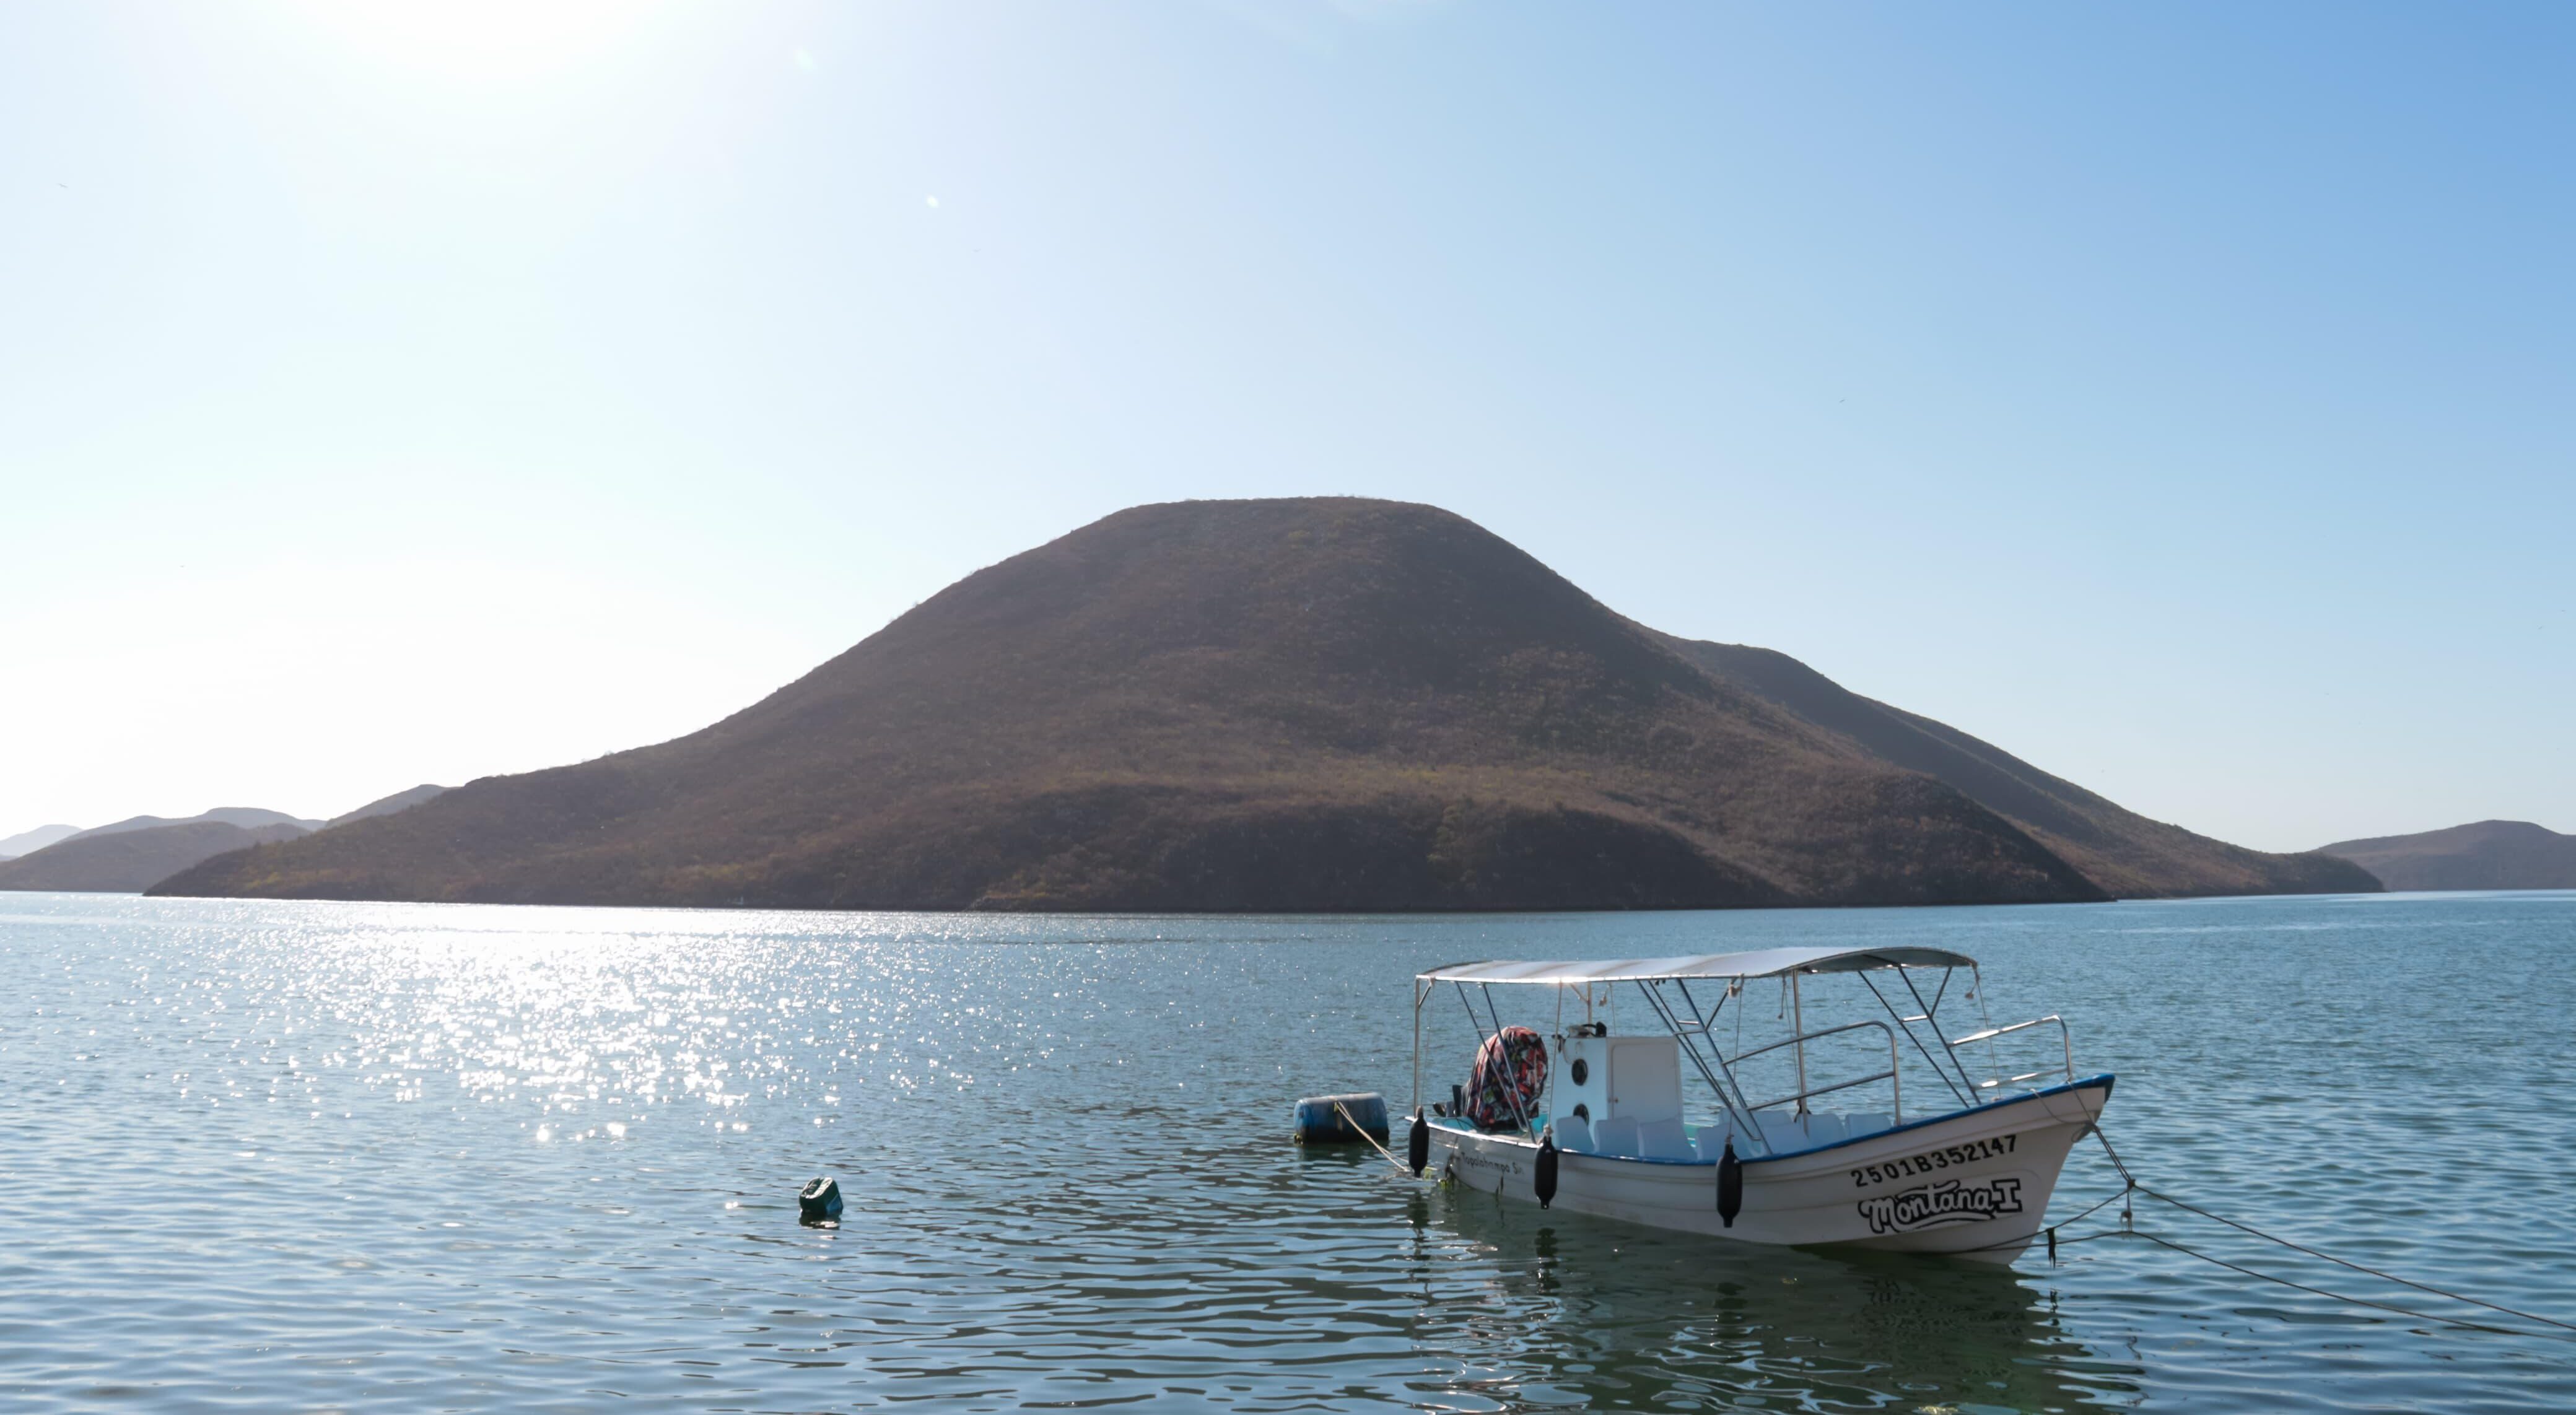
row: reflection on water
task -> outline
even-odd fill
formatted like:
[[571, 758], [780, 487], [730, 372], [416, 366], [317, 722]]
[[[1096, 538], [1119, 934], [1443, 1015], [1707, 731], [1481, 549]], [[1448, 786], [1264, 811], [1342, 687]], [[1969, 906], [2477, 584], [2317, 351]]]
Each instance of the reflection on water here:
[[[1559, 1405], [1836, 1411], [2576, 1407], [2576, 1346], [2376, 1313], [2196, 1265], [2133, 1240], [2086, 1243], [2011, 1268], [1761, 1250], [1640, 1231], [1416, 1184], [1370, 1153], [1304, 1153], [1284, 1141], [1295, 1096], [1363, 1088], [1406, 1097], [1414, 969], [1473, 956], [1586, 956], [1906, 938], [1981, 956], [1997, 1015], [2068, 1014], [2083, 1068], [2121, 1072], [2111, 1131], [2146, 1176], [2295, 1237], [2538, 1312], [2576, 1311], [2576, 1122], [2551, 1103], [2576, 895], [1960, 910], [1446, 919], [1173, 920], [791, 915], [0, 896], [0, 1375], [11, 1408], [833, 1408], [925, 1403], [937, 1408], [1527, 1409]], [[2171, 1230], [2203, 1247], [2343, 1291], [2359, 1279], [2219, 1232]], [[819, 1172], [840, 1175], [850, 1207], [837, 1230], [797, 1224], [796, 1188]], [[1432, 1019], [1433, 1083], [1463, 1068], [1469, 1038], [1458, 1018]], [[2069, 1165], [2060, 1217], [2109, 1191], [2089, 1152]]]
[[2060, 1329], [2046, 1292], [1991, 1266], [1681, 1242], [1573, 1216], [1552, 1215], [1475, 1192], [1449, 1191], [1411, 1204], [1422, 1235], [1417, 1260], [1439, 1272], [1433, 1252], [1452, 1236], [1467, 1243], [1496, 1321], [1460, 1326], [1434, 1341], [1474, 1367], [1507, 1373], [1492, 1396], [1648, 1407], [1769, 1405], [1828, 1410], [1882, 1410], [1894, 1399], [2027, 1410], [2078, 1409], [2097, 1393], [2129, 1390], [2117, 1365], [2101, 1363]]

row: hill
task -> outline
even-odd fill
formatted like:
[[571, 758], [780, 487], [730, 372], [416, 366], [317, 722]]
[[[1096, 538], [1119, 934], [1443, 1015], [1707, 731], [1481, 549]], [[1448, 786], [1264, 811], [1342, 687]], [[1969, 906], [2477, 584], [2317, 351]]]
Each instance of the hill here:
[[294, 817], [285, 813], [259, 808], [219, 807], [193, 817], [171, 818], [144, 815], [81, 831], [65, 838], [73, 839], [194, 824], [221, 823], [250, 830], [280, 825], [294, 825], [305, 831], [319, 829], [325, 822]]
[[201, 820], [153, 827], [95, 832], [74, 836], [0, 865], [0, 891], [137, 892], [209, 858], [261, 844], [286, 840], [307, 834], [303, 826], [291, 821], [248, 828], [223, 821]]
[[[573, 766], [477, 781], [401, 813], [210, 861], [155, 888], [166, 894], [925, 909], [1176, 910], [1524, 909], [2099, 900], [2109, 891], [1972, 794], [1698, 663], [1481, 528], [1434, 508], [1352, 499], [1184, 503], [1132, 508], [968, 577], [762, 702], [690, 736]], [[2138, 879], [2155, 879], [2156, 859], [2120, 857]]]
[[2490, 820], [2417, 834], [2344, 841], [2322, 847], [2322, 852], [2347, 859], [2367, 869], [2395, 890], [2576, 889], [2576, 835], [2561, 834], [2531, 822]]
[[327, 826], [339, 826], [357, 820], [392, 814], [410, 808], [445, 792], [448, 788], [432, 784], [422, 784], [381, 798], [329, 820]]
[[79, 832], [80, 828], [68, 825], [52, 824], [37, 827], [5, 838], [0, 838], [0, 862], [43, 848]]
[[2014, 823], [2107, 892], [2126, 898], [2279, 893], [2376, 892], [2380, 882], [2354, 863], [2325, 853], [2273, 854], [2246, 849], [2148, 819], [1954, 728], [1852, 693], [1797, 660], [1773, 650], [1660, 637], [1668, 647], [1705, 670], [1852, 742], [1878, 760], [1943, 781]]

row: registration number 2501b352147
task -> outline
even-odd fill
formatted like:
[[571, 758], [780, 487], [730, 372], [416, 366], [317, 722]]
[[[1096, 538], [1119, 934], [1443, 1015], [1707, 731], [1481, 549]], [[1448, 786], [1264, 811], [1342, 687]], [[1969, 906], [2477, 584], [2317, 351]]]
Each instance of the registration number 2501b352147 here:
[[2011, 1154], [2016, 1149], [2017, 1135], [2007, 1134], [1963, 1143], [1852, 1169], [1850, 1173], [1857, 1187], [1924, 1175], [1990, 1158]]

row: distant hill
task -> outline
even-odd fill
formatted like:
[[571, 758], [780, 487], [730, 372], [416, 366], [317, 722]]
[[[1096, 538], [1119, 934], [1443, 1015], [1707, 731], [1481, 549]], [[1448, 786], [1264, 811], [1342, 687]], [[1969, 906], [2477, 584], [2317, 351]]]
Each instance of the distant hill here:
[[[913, 909], [1226, 910], [1569, 909], [2099, 900], [2114, 892], [2006, 815], [2057, 801], [2061, 837], [2090, 849], [2126, 893], [2188, 893], [2230, 887], [2229, 867], [2254, 887], [2370, 888], [2359, 871], [2256, 855], [2132, 817], [1940, 725], [1896, 716], [1951, 756], [1917, 767], [1877, 723], [1835, 723], [1837, 688], [1791, 690], [1794, 661], [1668, 639], [1614, 614], [1525, 554], [1461, 518], [1432, 508], [1354, 499], [1182, 503], [1130, 509], [968, 577], [764, 701], [690, 736], [568, 767], [473, 782], [400, 813], [209, 861], [155, 887], [159, 894]], [[1959, 785], [1980, 762], [2038, 795], [1997, 809]], [[1977, 789], [2010, 797], [2000, 776]]]
[[2323, 853], [2345, 858], [2372, 872], [2392, 890], [2576, 889], [2576, 835], [2561, 834], [2531, 822], [2489, 820], [2424, 833], [2346, 841], [2321, 847]]
[[393, 814], [419, 804], [445, 792], [448, 788], [432, 784], [423, 784], [379, 799], [329, 820], [327, 826], [339, 826], [358, 820]]
[[2279, 893], [2376, 892], [2380, 882], [2354, 864], [2325, 853], [2271, 854], [2235, 846], [2142, 817], [1954, 728], [1851, 693], [1792, 657], [1767, 649], [1659, 637], [1668, 647], [1708, 671], [1853, 742], [1878, 760], [1939, 779], [2018, 825], [2108, 893], [2127, 898]]
[[218, 855], [256, 845], [292, 839], [308, 833], [302, 825], [291, 821], [248, 828], [219, 820], [201, 820], [161, 826], [79, 834], [0, 865], [0, 891], [140, 892], [164, 878]]
[[79, 833], [80, 827], [68, 825], [55, 824], [42, 826], [4, 838], [0, 838], [0, 862], [27, 854]]
[[68, 838], [80, 838], [190, 824], [219, 823], [250, 829], [276, 825], [296, 825], [307, 831], [320, 828], [326, 822], [293, 817], [285, 813], [258, 808], [218, 807], [191, 818], [166, 818], [144, 815], [81, 831]]

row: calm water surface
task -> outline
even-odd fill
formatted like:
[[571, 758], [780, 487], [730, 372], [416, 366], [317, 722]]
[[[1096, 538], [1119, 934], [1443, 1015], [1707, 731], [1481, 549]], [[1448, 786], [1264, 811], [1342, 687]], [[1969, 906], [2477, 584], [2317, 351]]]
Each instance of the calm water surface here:
[[[2576, 1341], [2468, 1329], [2470, 1312], [2142, 1204], [2138, 1225], [2238, 1262], [2444, 1318], [2424, 1321], [2261, 1283], [2128, 1237], [2073, 1244], [1998, 1273], [1930, 1260], [1842, 1258], [1663, 1236], [1416, 1184], [1374, 1157], [1302, 1154], [1282, 1137], [1297, 1095], [1409, 1086], [1408, 976], [1421, 966], [1482, 956], [1630, 956], [1810, 942], [1927, 941], [1981, 958], [1996, 1021], [2057, 1010], [2074, 1022], [2080, 1068], [2121, 1074], [2105, 1127], [2144, 1180], [2336, 1253], [2576, 1321], [2576, 1126], [2555, 1085], [2567, 1066], [2576, 894], [2200, 902], [2049, 908], [1424, 919], [1067, 919], [285, 904], [0, 894], [0, 1388], [10, 1409], [466, 1410], [1215, 1407], [1243, 1410], [1630, 1408], [1824, 1411], [2576, 1409]], [[842, 1175], [853, 1207], [838, 1231], [799, 1226], [793, 1191], [821, 1172]], [[2089, 1146], [2057, 1192], [2061, 1218], [2117, 1187]], [[1434, 1014], [1433, 1080], [1463, 1073], [1468, 1037], [1454, 1005]]]

